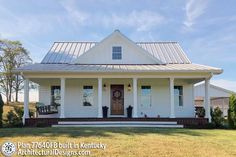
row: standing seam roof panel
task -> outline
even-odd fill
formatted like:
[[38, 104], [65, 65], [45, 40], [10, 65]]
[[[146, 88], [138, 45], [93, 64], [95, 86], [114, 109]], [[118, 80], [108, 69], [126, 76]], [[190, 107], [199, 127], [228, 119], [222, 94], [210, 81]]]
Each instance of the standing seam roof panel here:
[[74, 43], [69, 43], [68, 42], [67, 47], [65, 50], [65, 56], [62, 55], [62, 56], [59, 62], [62, 63], [66, 63], [67, 58], [71, 56], [69, 56], [70, 54], [71, 48], [73, 44]]
[[[41, 63], [71, 63], [80, 56], [87, 51], [96, 45], [96, 42], [55, 42], [52, 46], [50, 50], [44, 58]], [[141, 48], [143, 49], [152, 56], [156, 58], [166, 64], [172, 63], [171, 64], [177, 63], [180, 64], [187, 63], [191, 63], [190, 61], [178, 43], [174, 42], [137, 42], [136, 44]]]
[[181, 52], [181, 57], [182, 55], [184, 59], [185, 57], [185, 59], [188, 63], [192, 63], [191, 62], [187, 56], [185, 54], [183, 50], [178, 43], [177, 45], [176, 43], [177, 48], [178, 47], [180, 54]]
[[49, 59], [50, 64], [51, 63], [55, 63], [55, 59], [56, 59], [58, 53], [63, 45], [61, 43], [57, 43], [57, 46], [55, 50], [51, 55]]
[[169, 56], [171, 60], [171, 63], [177, 63], [177, 61], [175, 55], [174, 54], [176, 53], [172, 53], [172, 52], [169, 48], [169, 44], [163, 44], [165, 45], [164, 48]]
[[159, 52], [160, 56], [160, 61], [161, 59], [164, 63], [168, 63], [167, 62], [165, 58], [164, 55], [161, 50], [158, 44], [154, 44], [157, 51], [158, 54]]
[[46, 63], [50, 61], [49, 60], [52, 54], [56, 49], [58, 45], [58, 43], [54, 43], [51, 48], [46, 55], [42, 61], [42, 63]]
[[184, 59], [183, 59], [181, 54], [179, 54], [178, 50], [175, 49], [175, 45], [177, 44], [170, 44], [170, 49], [174, 52], [177, 52], [175, 53], [176, 55], [176, 56], [178, 59], [180, 63], [185, 63]]
[[[178, 53], [179, 52], [176, 52], [173, 48], [172, 50], [172, 45], [174, 44], [168, 44], [168, 48], [171, 53], [174, 57], [176, 61], [175, 63], [183, 63], [183, 62]], [[174, 54], [174, 52], [175, 52], [175, 53]]]
[[59, 51], [59, 55], [57, 55], [56, 60], [57, 63], [61, 63], [59, 62], [65, 57], [62, 57], [66, 55], [66, 50], [68, 46], [69, 43], [61, 43], [65, 46]]
[[171, 59], [163, 44], [162, 42], [160, 45], [160, 47], [162, 51], [162, 53], [163, 51], [167, 59], [167, 63], [170, 63], [171, 61]]
[[77, 47], [78, 43], [73, 43], [72, 47], [73, 47], [71, 50], [71, 55], [69, 59], [68, 57], [68, 61], [65, 61], [68, 63], [72, 61], [75, 56], [74, 54]]
[[157, 51], [155, 51], [155, 44], [150, 44], [151, 49], [155, 57], [159, 59], [160, 61], [161, 59]]

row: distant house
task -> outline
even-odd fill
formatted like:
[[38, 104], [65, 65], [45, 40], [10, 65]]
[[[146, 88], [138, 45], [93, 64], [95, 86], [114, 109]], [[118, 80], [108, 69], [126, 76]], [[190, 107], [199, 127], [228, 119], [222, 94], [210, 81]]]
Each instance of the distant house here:
[[[229, 98], [232, 94], [236, 94], [235, 92], [225, 89], [221, 87], [216, 86], [212, 84], [210, 84], [209, 92], [210, 100], [211, 107], [214, 108], [219, 107], [222, 111], [224, 116], [227, 116], [228, 109], [229, 107]], [[194, 86], [195, 105], [197, 107], [203, 107], [204, 105], [205, 88], [204, 90], [205, 83], [204, 82], [199, 84], [198, 84]]]
[[206, 98], [206, 120], [211, 120], [208, 92], [209, 86], [209, 81], [213, 75], [221, 74], [223, 70], [219, 68], [191, 63], [184, 51], [177, 42], [134, 42], [129, 39], [118, 30], [99, 42], [55, 42], [49, 51], [41, 62], [36, 64], [25, 66], [15, 70], [24, 76], [25, 82], [24, 118], [28, 123], [33, 124], [37, 120], [29, 118], [28, 109], [28, 104], [29, 80], [39, 84], [39, 98], [41, 109], [46, 105], [52, 105], [57, 106], [58, 113], [54, 109], [52, 113], [49, 107], [38, 111], [43, 113], [42, 118], [49, 110], [50, 114], [47, 115], [47, 119], [52, 118], [46, 122], [53, 122], [74, 119], [78, 120], [85, 119], [89, 120], [93, 119], [100, 120], [103, 118], [103, 106], [108, 106], [108, 119], [121, 118], [127, 117], [127, 106], [133, 106], [132, 114], [133, 120], [143, 118], [161, 118], [168, 120], [183, 122], [189, 122], [196, 120], [194, 109], [194, 84], [205, 80]]

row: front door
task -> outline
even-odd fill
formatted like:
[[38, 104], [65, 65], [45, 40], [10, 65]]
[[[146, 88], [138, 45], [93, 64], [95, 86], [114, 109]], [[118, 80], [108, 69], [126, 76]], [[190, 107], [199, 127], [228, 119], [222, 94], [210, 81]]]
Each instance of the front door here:
[[111, 85], [111, 115], [124, 115], [124, 85]]

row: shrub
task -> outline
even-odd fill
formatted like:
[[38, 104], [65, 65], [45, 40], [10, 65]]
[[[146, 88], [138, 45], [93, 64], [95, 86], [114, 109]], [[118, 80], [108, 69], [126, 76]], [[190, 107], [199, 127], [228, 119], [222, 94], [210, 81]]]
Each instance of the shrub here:
[[23, 115], [24, 112], [22, 107], [14, 107], [14, 110], [12, 110], [8, 112], [6, 118], [7, 116], [7, 120], [6, 120], [8, 128], [9, 127], [19, 127], [23, 125], [22, 123], [22, 119]]
[[7, 126], [9, 127], [13, 127], [22, 126], [22, 122], [21, 118], [18, 117], [16, 113], [12, 110], [8, 112], [6, 118], [7, 116]]
[[3, 102], [1, 94], [0, 95], [0, 129], [3, 125], [3, 110], [4, 102]]
[[213, 111], [211, 107], [211, 113], [212, 123], [215, 127], [219, 128], [217, 127], [222, 127], [223, 125], [224, 118], [223, 117], [223, 113], [220, 109], [219, 107], [216, 107]]
[[232, 95], [230, 98], [229, 102], [228, 117], [228, 124], [230, 128], [236, 128], [236, 99], [235, 95]]

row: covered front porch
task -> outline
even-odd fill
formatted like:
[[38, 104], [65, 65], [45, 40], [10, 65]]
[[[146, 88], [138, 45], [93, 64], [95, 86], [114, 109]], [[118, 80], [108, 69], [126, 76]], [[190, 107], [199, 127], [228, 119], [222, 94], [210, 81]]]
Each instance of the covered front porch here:
[[[97, 75], [93, 76], [79, 75], [71, 75], [67, 76], [63, 75], [57, 75], [52, 76], [48, 75], [34, 75], [26, 77], [24, 89], [25, 93], [24, 110], [24, 114], [23, 121], [26, 125], [30, 124], [34, 121], [37, 121], [54, 122], [65, 119], [80, 120], [104, 120], [102, 106], [108, 106], [108, 118], [104, 119], [115, 120], [130, 120], [130, 118], [127, 119], [127, 107], [132, 106], [132, 120], [153, 120], [157, 121], [164, 120], [174, 120], [179, 122], [177, 123], [185, 123], [188, 121], [192, 121], [191, 123], [201, 123], [211, 119], [210, 114], [209, 98], [208, 93], [210, 76], [208, 75], [172, 75], [155, 74], [151, 75], [123, 74], [117, 75]], [[29, 96], [29, 80], [39, 84], [39, 101], [46, 105], [51, 105], [55, 102], [53, 89], [59, 89], [59, 95], [60, 99], [58, 102], [57, 113], [38, 115], [36, 119], [29, 118], [28, 108]], [[193, 88], [193, 84], [205, 80], [205, 99], [206, 119], [200, 118], [195, 118], [194, 97]], [[195, 119], [202, 119], [195, 122], [193, 120]]]

